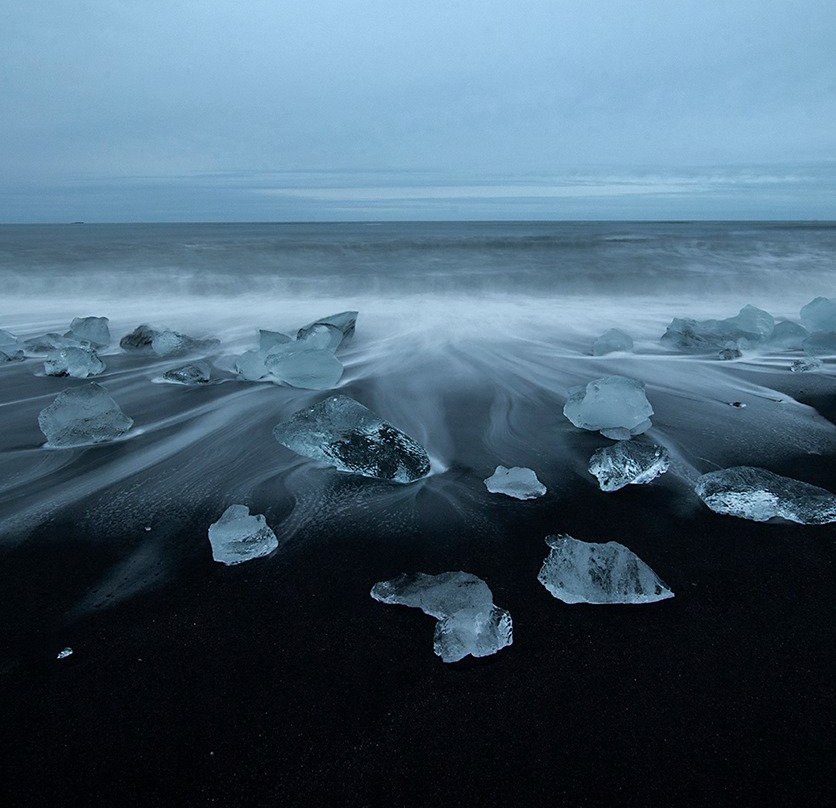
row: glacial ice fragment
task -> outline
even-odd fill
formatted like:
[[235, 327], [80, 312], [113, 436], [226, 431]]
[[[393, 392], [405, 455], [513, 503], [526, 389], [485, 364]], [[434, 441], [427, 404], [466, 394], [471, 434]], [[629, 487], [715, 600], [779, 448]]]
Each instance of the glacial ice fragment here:
[[258, 381], [268, 376], [269, 372], [264, 362], [264, 355], [258, 350], [249, 350], [240, 355], [235, 361], [235, 368], [237, 373], [243, 378], [250, 381]]
[[663, 446], [642, 444], [631, 440], [617, 443], [598, 450], [590, 457], [588, 472], [597, 478], [601, 490], [608, 491], [618, 490], [630, 484], [646, 484], [667, 471], [670, 465], [670, 457], [668, 451]]
[[537, 578], [554, 597], [566, 603], [615, 604], [643, 604], [674, 597], [674, 593], [664, 584], [648, 565], [622, 544], [612, 541], [605, 543], [591, 543], [578, 540], [566, 534], [545, 537], [550, 549]]
[[201, 361], [185, 365], [166, 371], [163, 375], [163, 379], [168, 382], [185, 385], [196, 385], [205, 384], [209, 382], [211, 378], [211, 366], [206, 362]]
[[151, 342], [151, 349], [159, 356], [169, 356], [207, 349], [220, 344], [218, 339], [198, 339], [167, 329], [155, 334]]
[[66, 647], [58, 653], [56, 657], [57, 660], [61, 660], [70, 657], [73, 653], [73, 649], [69, 647]]
[[20, 339], [11, 333], [3, 329], [0, 329], [0, 351], [9, 354], [14, 353], [21, 349], [22, 345]]
[[836, 521], [836, 496], [824, 489], [755, 467], [739, 466], [708, 473], [698, 478], [695, 488], [696, 493], [712, 511], [760, 522], [776, 517], [803, 524], [824, 524]]
[[303, 389], [324, 390], [335, 388], [342, 376], [344, 367], [331, 350], [311, 348], [303, 342], [297, 341], [275, 346], [264, 357], [264, 365], [275, 378], [291, 386]]
[[132, 332], [122, 337], [120, 341], [120, 347], [127, 351], [134, 351], [151, 352], [153, 340], [161, 331], [145, 324], [141, 324], [135, 328]]
[[701, 321], [685, 318], [674, 318], [661, 338], [662, 343], [676, 349], [692, 353], [707, 353], [716, 352], [725, 348], [728, 342], [735, 343], [735, 347], [749, 347], [767, 341], [772, 335], [775, 324], [774, 319], [769, 313], [750, 305], [745, 305], [736, 316], [720, 320], [709, 319]]
[[733, 343], [731, 344], [727, 344], [719, 351], [718, 355], [719, 359], [728, 361], [742, 357], [742, 351]]
[[311, 340], [310, 344], [318, 348], [335, 351], [342, 343], [352, 336], [355, 330], [358, 311], [346, 311], [319, 319], [299, 329], [296, 340], [305, 341]]
[[810, 372], [818, 370], [823, 367], [823, 363], [820, 359], [813, 357], [808, 358], [793, 360], [790, 366], [790, 370], [795, 373], [802, 372]]
[[23, 344], [26, 352], [32, 354], [47, 354], [55, 351], [59, 351], [69, 347], [83, 347], [79, 341], [70, 336], [63, 336], [54, 332], [50, 332], [43, 335], [26, 339]]
[[383, 603], [414, 607], [437, 619], [434, 635], [434, 652], [445, 662], [455, 662], [467, 656], [482, 657], [492, 654], [513, 643], [511, 613], [494, 605], [491, 590], [483, 580], [471, 574], [458, 571], [431, 575], [423, 573], [403, 574], [394, 579], [376, 583], [370, 593], [372, 598]]
[[619, 351], [631, 351], [634, 345], [633, 340], [630, 336], [623, 331], [618, 329], [609, 329], [596, 339], [592, 348], [592, 355], [599, 356]]
[[516, 499], [525, 500], [541, 497], [546, 493], [547, 489], [537, 478], [535, 473], [532, 469], [521, 467], [515, 467], [509, 468], [499, 465], [492, 476], [484, 480], [487, 490], [492, 493], [500, 493]]
[[770, 346], [781, 348], [788, 350], [800, 350], [804, 339], [808, 336], [807, 330], [795, 323], [788, 321], [781, 321], [776, 324], [772, 335], [769, 341]]
[[91, 316], [82, 318], [77, 317], [72, 320], [69, 331], [64, 335], [82, 342], [86, 342], [95, 347], [104, 347], [109, 345], [111, 338], [108, 325], [109, 321], [108, 317], [97, 317]]
[[803, 324], [810, 332], [831, 332], [836, 331], [836, 298], [831, 299], [819, 296], [803, 307], [799, 313]]
[[96, 383], [92, 382], [65, 390], [58, 395], [53, 402], [41, 411], [38, 418], [40, 428], [46, 437], [48, 446], [61, 447], [98, 443], [118, 438], [130, 429], [134, 421], [124, 414], [105, 388]]
[[208, 534], [214, 560], [225, 565], [236, 565], [272, 553], [280, 544], [274, 533], [267, 525], [264, 515], [250, 515], [248, 506], [235, 504], [228, 507], [217, 522], [209, 527]]
[[291, 342], [293, 340], [288, 335], [278, 332], [261, 329], [259, 329], [259, 351], [262, 355], [266, 355], [269, 350], [275, 346]]
[[273, 433], [278, 442], [299, 454], [323, 461], [341, 471], [401, 483], [409, 483], [427, 475], [430, 470], [430, 462], [426, 452], [420, 444], [382, 419], [362, 404], [347, 396], [337, 395], [326, 399], [309, 408], [298, 411], [288, 420], [275, 426]]
[[69, 376], [79, 378], [85, 378], [103, 373], [105, 369], [105, 364], [92, 348], [74, 347], [68, 347], [49, 353], [44, 363], [45, 374], [52, 376]]
[[814, 356], [827, 356], [836, 355], [836, 331], [828, 332], [814, 332], [802, 342], [802, 347], [805, 352]]
[[5, 350], [0, 350], [0, 363], [3, 363], [17, 361], [21, 361], [25, 359], [24, 351], [20, 350], [16, 350], [9, 346], [5, 346]]
[[583, 386], [569, 388], [569, 396], [563, 410], [565, 416], [577, 427], [592, 431], [598, 431], [614, 440], [626, 440], [649, 429], [651, 425], [650, 418], [653, 410], [645, 394], [645, 385], [634, 379], [622, 376], [610, 376], [595, 380]]

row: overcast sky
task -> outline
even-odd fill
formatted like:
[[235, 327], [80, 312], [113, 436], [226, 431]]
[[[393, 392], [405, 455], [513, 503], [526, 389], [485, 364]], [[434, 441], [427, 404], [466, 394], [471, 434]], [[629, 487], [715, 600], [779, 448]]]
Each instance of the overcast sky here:
[[259, 220], [423, 218], [836, 218], [833, 199], [836, 149], [836, 3], [823, 0], [500, 0], [38, 0], [5, 0], [0, 9], [0, 221]]

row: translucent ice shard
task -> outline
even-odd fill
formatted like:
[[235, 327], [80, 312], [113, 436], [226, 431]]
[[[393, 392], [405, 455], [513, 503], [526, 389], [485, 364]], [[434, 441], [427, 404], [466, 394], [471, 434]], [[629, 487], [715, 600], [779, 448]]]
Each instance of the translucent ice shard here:
[[56, 657], [57, 660], [61, 660], [70, 657], [73, 653], [73, 649], [69, 647], [66, 647], [58, 653]]
[[21, 361], [25, 359], [24, 351], [18, 349], [14, 349], [10, 346], [5, 346], [5, 350], [0, 350], [0, 363], [17, 361]]
[[151, 342], [151, 349], [159, 356], [169, 356], [207, 349], [220, 344], [218, 339], [196, 339], [168, 329], [155, 334]]
[[776, 324], [772, 335], [769, 341], [771, 346], [788, 350], [800, 350], [804, 339], [808, 336], [807, 330], [795, 323], [787, 321], [781, 321]]
[[429, 458], [421, 445], [352, 398], [338, 395], [326, 399], [309, 408], [297, 412], [289, 420], [277, 425], [273, 432], [275, 439], [281, 444], [302, 455], [323, 461], [341, 471], [402, 483], [412, 482], [428, 474], [430, 470]]
[[747, 347], [761, 343], [771, 338], [775, 324], [774, 319], [769, 313], [750, 305], [743, 307], [736, 316], [720, 320], [705, 320], [701, 321], [684, 318], [674, 318], [660, 341], [668, 346], [691, 353], [709, 353], [719, 351], [726, 347], [726, 342], [733, 342], [737, 346]]
[[16, 352], [22, 348], [22, 344], [19, 338], [4, 329], [0, 329], [0, 350], [8, 354]]
[[74, 318], [71, 323], [70, 329], [65, 336], [70, 337], [82, 342], [86, 342], [95, 347], [104, 347], [109, 345], [111, 338], [108, 325], [109, 321], [108, 317], [92, 317]]
[[810, 372], [818, 370], [823, 367], [823, 363], [820, 359], [813, 357], [795, 360], [791, 363], [790, 368], [791, 371], [796, 373], [801, 372]]
[[85, 378], [103, 373], [105, 369], [105, 365], [92, 348], [74, 347], [69, 347], [49, 353], [44, 363], [45, 374], [53, 376], [68, 376], [80, 378]]
[[592, 351], [593, 355], [598, 356], [618, 351], [631, 351], [634, 345], [633, 340], [628, 334], [618, 329], [609, 329], [600, 336], [593, 344]]
[[812, 332], [821, 332], [836, 331], [836, 298], [830, 299], [823, 297], [818, 297], [802, 307], [800, 314], [802, 322], [807, 329]]
[[669, 453], [665, 448], [657, 445], [640, 444], [634, 441], [623, 441], [598, 450], [590, 457], [588, 471], [598, 479], [600, 489], [606, 491], [618, 490], [630, 484], [647, 484], [668, 470], [670, 463]]
[[811, 355], [818, 356], [829, 356], [836, 355], [836, 331], [824, 332], [814, 332], [802, 342], [802, 347], [805, 352]]
[[543, 496], [548, 489], [537, 479], [535, 472], [531, 469], [522, 467], [507, 468], [499, 465], [492, 476], [484, 480], [484, 484], [491, 493], [500, 493], [521, 500], [533, 499]]
[[243, 378], [250, 381], [258, 381], [268, 376], [269, 372], [264, 362], [265, 355], [258, 350], [249, 350], [240, 355], [235, 361], [235, 368], [237, 373]]
[[118, 438], [130, 429], [133, 420], [122, 412], [118, 405], [103, 387], [96, 383], [91, 383], [68, 389], [59, 394], [54, 401], [40, 412], [38, 419], [40, 428], [46, 437], [48, 446], [61, 447], [98, 443]]
[[583, 386], [569, 388], [569, 396], [563, 410], [565, 416], [577, 427], [592, 431], [598, 431], [614, 440], [625, 440], [650, 428], [653, 410], [645, 394], [645, 384], [631, 378], [620, 376], [610, 376], [595, 380]]
[[155, 329], [148, 325], [143, 324], [138, 326], [130, 333], [122, 337], [120, 341], [120, 347], [127, 351], [132, 351], [151, 352], [154, 338], [161, 332], [157, 329]]
[[311, 345], [318, 348], [335, 351], [343, 342], [354, 334], [358, 311], [346, 311], [319, 319], [299, 329], [297, 333], [297, 340], [310, 341]]
[[280, 544], [274, 533], [267, 525], [264, 515], [250, 515], [248, 506], [235, 504], [227, 508], [218, 521], [210, 525], [208, 533], [214, 560], [225, 565], [236, 565], [272, 553]]
[[24, 341], [24, 347], [26, 352], [32, 354], [44, 354], [61, 350], [68, 347], [84, 347], [81, 342], [70, 336], [62, 335], [52, 332], [43, 335], [29, 338]]
[[264, 358], [264, 364], [270, 374], [280, 381], [297, 388], [315, 390], [333, 389], [340, 381], [344, 367], [331, 350], [315, 348], [307, 345], [304, 340], [273, 346]]
[[434, 652], [445, 662], [455, 662], [467, 656], [482, 657], [493, 654], [512, 643], [512, 621], [509, 612], [494, 605], [491, 591], [483, 580], [471, 574], [458, 571], [431, 575], [423, 573], [403, 574], [394, 579], [375, 584], [371, 591], [372, 598], [386, 604], [403, 605], [418, 608], [437, 619], [434, 637]]
[[614, 604], [637, 604], [653, 602], [673, 597], [674, 593], [661, 581], [651, 568], [626, 547], [616, 542], [588, 543], [563, 534], [546, 537], [546, 543], [551, 549], [537, 578], [553, 596], [567, 603]]
[[698, 478], [695, 488], [696, 493], [710, 509], [720, 513], [760, 522], [776, 517], [803, 524], [823, 524], [836, 521], [836, 496], [826, 490], [803, 482], [777, 475], [761, 468], [741, 466], [708, 473]]
[[209, 382], [211, 378], [211, 366], [206, 362], [196, 362], [168, 370], [162, 375], [165, 381], [177, 384], [190, 385], [196, 385], [205, 384]]
[[265, 355], [273, 346], [284, 344], [292, 341], [288, 335], [278, 332], [259, 329], [259, 352]]

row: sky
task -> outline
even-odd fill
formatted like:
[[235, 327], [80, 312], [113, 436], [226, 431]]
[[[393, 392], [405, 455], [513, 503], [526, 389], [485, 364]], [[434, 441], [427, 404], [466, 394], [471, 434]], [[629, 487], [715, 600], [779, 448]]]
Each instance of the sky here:
[[75, 221], [279, 221], [363, 219], [608, 219], [836, 218], [836, 4], [819, 0], [501, 0], [55, 0], [5, 0], [0, 9], [0, 222]]

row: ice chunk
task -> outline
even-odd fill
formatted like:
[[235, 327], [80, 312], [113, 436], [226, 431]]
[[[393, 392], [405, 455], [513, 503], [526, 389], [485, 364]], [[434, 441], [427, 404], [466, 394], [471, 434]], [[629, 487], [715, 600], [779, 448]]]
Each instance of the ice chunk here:
[[53, 376], [68, 376], [81, 378], [103, 374], [106, 366], [93, 349], [80, 347], [68, 347], [61, 350], [49, 353], [44, 364], [45, 374]]
[[259, 352], [264, 355], [274, 346], [288, 343], [292, 341], [291, 337], [282, 333], [259, 329]]
[[168, 356], [207, 349], [219, 345], [219, 339], [198, 339], [167, 329], [155, 334], [151, 342], [152, 351], [159, 356]]
[[823, 297], [818, 297], [802, 307], [800, 314], [802, 322], [810, 332], [823, 332], [836, 331], [836, 298], [830, 299]]
[[382, 419], [362, 404], [347, 396], [337, 395], [326, 399], [309, 408], [297, 412], [289, 420], [275, 426], [273, 433], [278, 442], [299, 454], [323, 461], [341, 471], [402, 483], [412, 482], [428, 474], [430, 470], [430, 463], [426, 452], [420, 444]]
[[59, 447], [98, 443], [118, 438], [130, 429], [133, 420], [125, 415], [103, 386], [92, 382], [81, 386], [70, 388], [60, 393], [53, 402], [41, 411], [38, 418], [40, 428], [46, 437], [48, 446]]
[[264, 354], [257, 350], [250, 350], [245, 352], [236, 359], [235, 364], [236, 371], [242, 378], [252, 381], [257, 381], [269, 376], [269, 371], [264, 362]]
[[467, 656], [482, 657], [493, 654], [512, 643], [512, 620], [509, 612], [496, 606], [490, 589], [483, 580], [471, 574], [459, 571], [431, 575], [423, 573], [403, 574], [394, 579], [376, 583], [371, 591], [371, 597], [380, 602], [417, 608], [437, 619], [434, 636], [434, 652], [445, 662], [455, 662]]
[[5, 350], [0, 350], [0, 363], [16, 361], [21, 361], [25, 359], [25, 356], [23, 350], [13, 350], [11, 346], [5, 346]]
[[634, 441], [623, 441], [598, 450], [590, 458], [588, 469], [590, 473], [598, 479], [600, 489], [606, 491], [618, 490], [630, 484], [646, 484], [667, 471], [670, 464], [670, 455], [664, 447], [638, 443]]
[[337, 385], [342, 376], [344, 368], [332, 351], [310, 347], [303, 341], [274, 346], [264, 358], [264, 365], [275, 378], [291, 386], [304, 389], [317, 390], [331, 389]]
[[546, 537], [546, 543], [551, 548], [537, 578], [554, 597], [567, 603], [614, 604], [635, 604], [648, 603], [674, 597], [674, 593], [664, 584], [648, 565], [622, 544], [612, 541], [605, 543], [588, 543], [563, 534]]
[[69, 647], [66, 647], [58, 653], [56, 657], [57, 660], [61, 660], [70, 657], [73, 653], [73, 649]]
[[279, 543], [274, 533], [267, 525], [264, 515], [250, 515], [249, 508], [243, 505], [234, 504], [228, 507], [217, 522], [213, 523], [209, 528], [208, 534], [214, 560], [227, 565], [234, 565], [267, 555], [277, 549]]
[[64, 335], [83, 342], [86, 342], [95, 347], [104, 347], [109, 345], [111, 338], [108, 325], [109, 321], [108, 317], [91, 317], [74, 318], [71, 323], [70, 330]]
[[63, 336], [54, 332], [50, 332], [43, 335], [26, 339], [24, 343], [25, 352], [32, 354], [43, 354], [61, 350], [68, 347], [83, 347], [79, 341], [70, 336]]
[[819, 370], [823, 367], [823, 362], [819, 359], [811, 356], [810, 358], [800, 359], [793, 361], [790, 366], [790, 370], [793, 372], [809, 372]]
[[151, 352], [153, 339], [161, 332], [148, 325], [143, 324], [138, 326], [130, 333], [122, 337], [120, 341], [120, 347], [127, 351], [136, 351]]
[[795, 323], [787, 321], [781, 321], [776, 324], [772, 335], [769, 341], [769, 345], [790, 350], [800, 350], [802, 346], [802, 341], [808, 336], [808, 332], [801, 326]]
[[827, 490], [755, 467], [739, 466], [708, 473], [698, 478], [695, 488], [697, 494], [709, 508], [716, 512], [760, 522], [776, 517], [803, 524], [823, 524], [836, 521], [836, 497]]
[[614, 440], [625, 440], [650, 428], [653, 410], [645, 394], [645, 385], [634, 379], [622, 376], [610, 376], [595, 380], [583, 386], [569, 388], [569, 396], [563, 410], [564, 414], [575, 426], [592, 431], [598, 431]]
[[194, 385], [205, 384], [209, 382], [211, 378], [211, 366], [206, 362], [198, 362], [185, 365], [166, 371], [163, 375], [163, 379], [168, 382], [186, 385]]
[[829, 332], [815, 332], [805, 339], [802, 343], [802, 347], [805, 352], [811, 355], [818, 356], [827, 356], [836, 355], [836, 330]]
[[769, 339], [774, 331], [774, 318], [766, 312], [751, 305], [743, 307], [736, 316], [720, 320], [711, 319], [702, 321], [684, 318], [674, 318], [660, 341], [664, 344], [682, 351], [697, 353], [709, 353], [718, 351], [726, 347], [727, 342], [734, 342], [736, 347], [747, 347], [761, 343]]
[[507, 468], [499, 465], [492, 476], [484, 480], [484, 483], [490, 493], [500, 493], [521, 500], [533, 499], [543, 496], [548, 489], [538, 480], [534, 471], [528, 468], [520, 467]]
[[608, 329], [593, 343], [592, 354], [596, 356], [604, 355], [612, 352], [623, 351], [631, 351], [634, 345], [633, 340], [628, 334], [618, 329]]
[[719, 351], [718, 355], [719, 359], [728, 361], [742, 357], [742, 351], [733, 343], [728, 343]]
[[22, 345], [20, 339], [11, 333], [3, 329], [0, 329], [0, 350], [7, 354], [16, 352], [22, 348]]
[[297, 333], [297, 340], [311, 341], [311, 344], [318, 348], [329, 350], [335, 350], [346, 340], [354, 334], [358, 311], [347, 311], [319, 319], [299, 329]]

